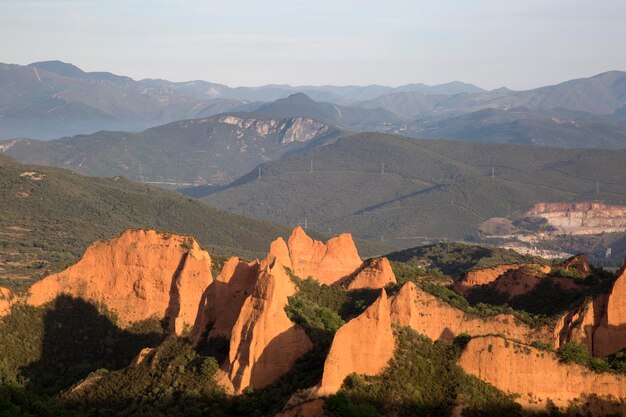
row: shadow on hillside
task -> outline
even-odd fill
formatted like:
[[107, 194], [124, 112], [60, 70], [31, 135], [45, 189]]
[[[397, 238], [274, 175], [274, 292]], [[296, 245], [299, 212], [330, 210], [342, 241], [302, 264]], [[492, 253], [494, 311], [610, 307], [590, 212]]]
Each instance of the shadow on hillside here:
[[126, 367], [142, 348], [155, 346], [163, 339], [159, 324], [144, 322], [128, 330], [119, 329], [109, 317], [100, 313], [96, 306], [83, 300], [67, 296], [58, 297], [45, 313], [43, 325], [43, 335], [40, 360], [20, 369], [22, 373], [29, 380], [28, 389], [53, 394], [69, 387], [97, 369], [104, 368], [111, 370]]

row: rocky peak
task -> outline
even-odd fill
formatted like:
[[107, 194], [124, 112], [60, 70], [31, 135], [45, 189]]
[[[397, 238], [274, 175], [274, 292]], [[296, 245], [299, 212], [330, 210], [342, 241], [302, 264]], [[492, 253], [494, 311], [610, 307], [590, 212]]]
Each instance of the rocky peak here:
[[[331, 285], [350, 275], [361, 266], [362, 261], [350, 234], [345, 233], [331, 239], [325, 244], [309, 237], [303, 229], [299, 226], [294, 229], [287, 243], [290, 261], [294, 274], [304, 279], [310, 276], [324, 284]], [[273, 250], [279, 250], [275, 253], [271, 251], [271, 253], [286, 262], [284, 249], [278, 241], [272, 245]]]
[[232, 329], [229, 350], [229, 356], [217, 380], [231, 391], [239, 394], [247, 387], [261, 388], [273, 382], [291, 369], [295, 361], [313, 346], [303, 329], [291, 322], [284, 311], [289, 296], [295, 294], [296, 288], [280, 263], [271, 254], [259, 264], [258, 275], [252, 294], [248, 296], [242, 306], [237, 319]]
[[79, 297], [96, 304], [102, 304], [117, 315], [120, 326], [125, 327], [132, 323], [153, 317], [168, 319], [172, 331], [181, 334], [186, 326], [193, 326], [202, 293], [212, 281], [210, 256], [192, 237], [163, 233], [152, 230], [131, 229], [112, 239], [94, 243], [89, 247], [80, 261], [61, 272], [47, 277], [33, 285], [29, 290], [26, 303], [37, 306], [48, 303], [63, 294]]
[[388, 259], [384, 257], [374, 258], [366, 260], [356, 272], [341, 285], [349, 290], [364, 289], [380, 289], [384, 288], [388, 285], [397, 283], [396, 279]]
[[210, 322], [212, 325], [206, 339], [216, 337], [223, 337], [230, 338], [232, 328], [236, 321], [242, 306], [247, 298], [253, 291], [257, 280], [260, 264], [258, 260], [248, 263], [242, 261], [236, 257], [231, 257], [224, 265], [221, 272], [212, 284], [208, 286], [203, 295], [198, 309], [199, 313], [192, 332], [192, 341], [197, 345]]
[[387, 365], [393, 356], [395, 346], [395, 342], [391, 324], [390, 305], [384, 288], [379, 298], [362, 313], [341, 327], [336, 333], [324, 365], [322, 380], [314, 392], [316, 396], [324, 396], [336, 393], [340, 388], [346, 376], [352, 373], [371, 375], [379, 374]]

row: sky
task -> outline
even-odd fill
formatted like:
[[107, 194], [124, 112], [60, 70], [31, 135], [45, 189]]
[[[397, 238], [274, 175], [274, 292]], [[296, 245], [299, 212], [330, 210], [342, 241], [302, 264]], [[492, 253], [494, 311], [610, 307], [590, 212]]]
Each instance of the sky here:
[[409, 83], [437, 84], [457, 80], [471, 83], [490, 89], [504, 86], [517, 90], [528, 89], [612, 70], [626, 70], [626, 0], [620, 0], [313, 0], [267, 0], [263, 1], [213, 0], [0, 0], [0, 62], [22, 64], [45, 60], [60, 60], [72, 63], [87, 71], [107, 71], [136, 78], [160, 78], [176, 81], [200, 79], [232, 86], [274, 84], [309, 85], [360, 85], [379, 84], [397, 86]]

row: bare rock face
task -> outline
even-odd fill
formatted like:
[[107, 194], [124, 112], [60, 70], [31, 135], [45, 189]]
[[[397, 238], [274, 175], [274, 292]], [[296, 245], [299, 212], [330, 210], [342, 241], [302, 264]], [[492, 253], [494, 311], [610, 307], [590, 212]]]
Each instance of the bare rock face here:
[[81, 260], [64, 271], [47, 277], [30, 287], [26, 302], [31, 305], [40, 306], [63, 294], [74, 296], [105, 306], [117, 315], [120, 326], [125, 327], [132, 323], [153, 317], [169, 319], [170, 329], [180, 335], [187, 326], [193, 326], [202, 294], [211, 281], [211, 259], [208, 253], [200, 247], [197, 241], [191, 237], [162, 233], [152, 230], [129, 230], [112, 239], [94, 243], [87, 250]]
[[0, 287], [0, 317], [6, 316], [10, 312], [12, 304], [12, 295], [10, 290], [4, 287]]
[[241, 393], [246, 387], [262, 388], [273, 382], [290, 370], [297, 359], [311, 349], [312, 344], [304, 330], [290, 321], [284, 310], [288, 302], [288, 297], [295, 294], [296, 288], [280, 263], [271, 254], [258, 267], [258, 276], [251, 295], [246, 298], [231, 332], [229, 357], [222, 368], [223, 372], [218, 377], [219, 382], [234, 393]]
[[456, 283], [453, 288], [459, 294], [464, 295], [472, 288], [474, 287], [488, 284], [494, 281], [500, 276], [506, 272], [512, 270], [521, 268], [526, 264], [508, 264], [506, 265], [500, 265], [495, 267], [485, 268], [468, 271], [463, 278]]
[[614, 353], [626, 347], [626, 259], [625, 264], [618, 274], [618, 278], [614, 283], [610, 293], [607, 298], [605, 311], [599, 322], [599, 325], [593, 334], [593, 350], [594, 356], [603, 357]]
[[342, 284], [347, 290], [366, 289], [381, 289], [391, 284], [395, 284], [397, 281], [390, 264], [387, 258], [382, 257], [380, 258], [373, 258], [366, 260], [356, 272]]
[[561, 291], [570, 291], [579, 289], [580, 287], [574, 280], [562, 277], [549, 277], [535, 266], [524, 266], [521, 268], [510, 270], [504, 273], [491, 283], [486, 285], [490, 286], [497, 292], [511, 298], [527, 294], [535, 289], [535, 287], [547, 279], [553, 285], [557, 286]]
[[239, 315], [242, 306], [255, 287], [259, 271], [259, 260], [248, 263], [241, 261], [236, 257], [231, 257], [224, 265], [221, 272], [212, 284], [208, 286], [203, 295], [198, 310], [198, 316], [192, 332], [191, 340], [195, 345], [199, 342], [208, 325], [213, 324], [206, 338], [218, 337], [230, 338], [232, 329]]
[[293, 269], [291, 261], [289, 249], [286, 243], [282, 237], [279, 237], [270, 244], [270, 253], [276, 257], [276, 259], [286, 267]]
[[471, 335], [503, 334], [508, 337], [530, 342], [535, 340], [550, 343], [553, 337], [551, 333], [546, 329], [535, 330], [517, 320], [513, 315], [501, 314], [489, 318], [473, 317], [460, 310], [453, 307], [444, 301], [420, 289], [414, 283], [410, 282], [402, 287], [398, 293], [391, 299], [391, 317], [393, 322], [404, 326], [408, 326], [433, 340], [440, 340], [451, 343], [455, 337], [462, 333], [467, 333]]
[[588, 276], [591, 272], [586, 255], [584, 254], [578, 254], [563, 262], [561, 265], [564, 269], [569, 270], [573, 269], [579, 272], [584, 276]]
[[464, 371], [481, 379], [506, 393], [520, 395], [516, 400], [526, 408], [545, 410], [551, 402], [558, 407], [568, 407], [571, 401], [578, 400], [594, 403], [594, 398], [586, 398], [592, 395], [597, 396], [606, 413], [626, 413], [626, 377], [622, 375], [596, 373], [579, 365], [560, 363], [553, 353], [540, 350], [495, 336], [487, 336], [471, 339], [462, 352], [458, 363]]
[[287, 410], [277, 413], [275, 417], [324, 417], [324, 400], [320, 399], [316, 399], [296, 406]]
[[594, 299], [588, 301], [580, 307], [562, 316], [557, 325], [555, 331], [558, 340], [557, 347], [570, 341], [580, 343], [586, 346], [590, 354], [596, 357], [605, 357], [621, 350], [626, 347], [626, 261], [625, 266], [619, 273], [610, 293], [597, 295]]
[[360, 267], [362, 262], [350, 234], [345, 233], [331, 239], [325, 244], [309, 237], [301, 227], [296, 227], [289, 238], [286, 251], [281, 238], [274, 242], [269, 250], [285, 267], [290, 265], [293, 273], [304, 279], [310, 276], [322, 284], [331, 285], [347, 277]]
[[326, 359], [321, 383], [314, 390], [315, 396], [324, 396], [336, 393], [340, 388], [345, 378], [352, 373], [371, 375], [379, 374], [387, 365], [394, 353], [395, 343], [391, 322], [389, 301], [384, 288], [380, 297], [361, 314], [347, 323], [338, 330], [334, 338], [328, 355]]
[[594, 349], [594, 344], [593, 342], [594, 334], [606, 310], [608, 294], [602, 294], [586, 302], [581, 306], [566, 313], [560, 318], [555, 328], [555, 347], [558, 348], [569, 342], [573, 342], [584, 345], [589, 353], [598, 356]]

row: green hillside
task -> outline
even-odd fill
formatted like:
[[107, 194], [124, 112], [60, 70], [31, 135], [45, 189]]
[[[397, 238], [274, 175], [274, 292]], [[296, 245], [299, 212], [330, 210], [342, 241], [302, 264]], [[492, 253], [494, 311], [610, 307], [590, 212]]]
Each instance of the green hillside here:
[[[294, 225], [307, 219], [309, 225], [319, 230], [348, 230], [360, 238], [382, 240], [403, 247], [415, 246], [428, 240], [473, 238], [477, 233], [477, 225], [489, 218], [520, 213], [539, 201], [562, 201], [599, 200], [611, 203], [626, 203], [626, 167], [623, 163], [626, 152], [551, 148], [444, 141], [415, 140], [399, 136], [369, 133], [346, 137], [331, 145], [317, 148], [283, 160], [262, 164], [260, 179], [256, 170], [225, 189], [206, 196], [204, 200], [213, 206], [263, 219]], [[600, 193], [596, 193], [596, 182], [600, 182]]]
[[111, 237], [130, 227], [143, 227], [194, 235], [209, 250], [220, 253], [236, 253], [250, 257], [266, 252], [269, 244], [276, 237], [290, 233], [286, 228], [213, 209], [200, 202], [169, 191], [137, 184], [119, 177], [112, 179], [86, 177], [61, 169], [22, 165], [4, 156], [0, 156], [0, 263], [0, 286], [26, 284], [39, 277], [47, 270], [56, 271], [77, 260], [89, 244], [98, 239]]
[[342, 134], [341, 130], [311, 119], [300, 117], [286, 118], [256, 117], [245, 113], [240, 116], [218, 116], [207, 118], [178, 121], [139, 132], [119, 132], [103, 131], [89, 135], [81, 135], [50, 141], [39, 141], [27, 139], [10, 140], [0, 144], [0, 152], [4, 152], [21, 162], [68, 168], [87, 175], [104, 176], [122, 175], [130, 179], [174, 188], [200, 184], [220, 184], [227, 183], [239, 177], [255, 167], [260, 163], [334, 140]]

